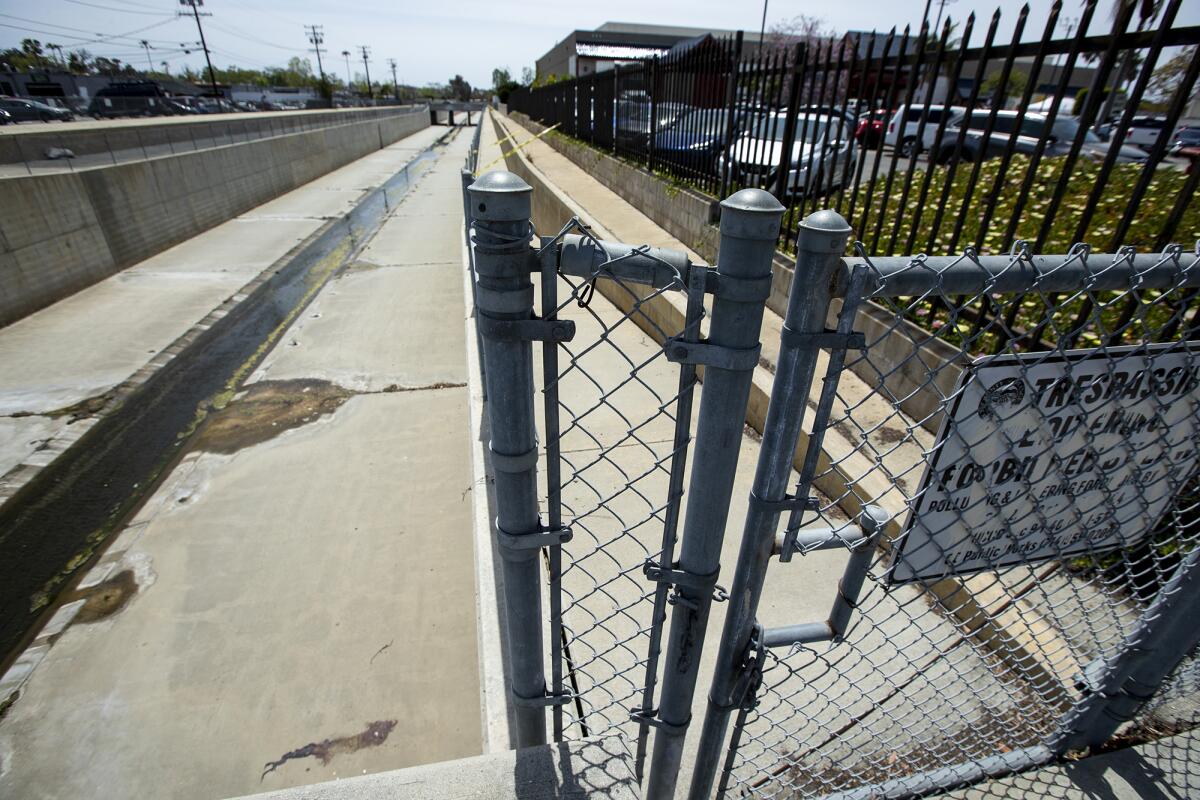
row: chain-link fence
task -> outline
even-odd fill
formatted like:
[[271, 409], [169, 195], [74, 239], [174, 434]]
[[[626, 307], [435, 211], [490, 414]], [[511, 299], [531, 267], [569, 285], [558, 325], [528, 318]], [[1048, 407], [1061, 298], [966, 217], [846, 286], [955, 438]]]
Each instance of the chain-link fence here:
[[[717, 794], [761, 797], [907, 797], [1041, 764], [1066, 753], [1189, 728], [1195, 720], [1193, 650], [1199, 638], [1187, 609], [1200, 609], [1200, 529], [1196, 501], [1200, 358], [1196, 343], [1200, 250], [1098, 255], [1079, 245], [1066, 254], [1036, 256], [1020, 245], [1008, 256], [873, 258], [849, 242], [851, 229], [832, 211], [811, 215], [801, 228], [796, 272], [777, 354], [768, 361], [774, 379], [736, 565], [725, 564], [730, 591], [715, 586], [747, 406], [782, 206], [764, 192], [745, 189], [723, 203], [720, 256], [716, 268], [692, 266], [683, 254], [598, 240], [575, 221], [531, 246], [530, 188], [514, 175], [493, 172], [469, 186], [468, 216], [474, 216], [477, 322], [484, 346], [518, 744], [544, 742], [549, 706], [555, 739], [620, 733], [637, 743], [637, 769], [650, 798], [672, 797], [679, 779], [697, 800]], [[776, 570], [842, 574], [826, 620], [795, 620], [797, 603], [760, 604], [769, 565]], [[702, 660], [714, 669], [703, 728], [690, 725]], [[709, 607], [728, 597], [723, 634], [704, 652]], [[541, 342], [541, 404], [536, 403], [534, 341]], [[544, 483], [537, 476], [539, 430], [545, 439]]]
[[[1128, 688], [1122, 664], [1140, 648], [1168, 661], [1178, 644], [1162, 625], [1181, 616], [1177, 605], [1196, 601], [1178, 581], [1200, 534], [1195, 495], [1199, 365], [1194, 300], [1200, 257], [1174, 247], [1158, 255], [1096, 256], [1078, 247], [1070, 255], [1035, 257], [1020, 249], [1010, 257], [846, 259], [846, 267], [865, 271], [868, 302], [853, 315], [865, 348], [829, 374], [838, 387], [827, 419], [818, 413], [813, 434], [825, 462], [810, 478], [843, 511], [877, 503], [890, 517], [890, 537], [875, 553], [846, 630], [788, 641], [786, 629], [761, 633], [770, 647], [757, 696], [746, 696], [730, 750], [725, 788], [738, 796], [817, 797], [857, 789], [857, 796], [904, 796], [1047, 760], [1071, 747], [1103, 742], [1116, 727], [1095, 719], [1097, 699]], [[1147, 731], [1156, 713], [1189, 726], [1191, 712], [1179, 708], [1194, 670], [1184, 668], [1145, 714]], [[791, 520], [790, 529], [823, 521], [820, 512]]]

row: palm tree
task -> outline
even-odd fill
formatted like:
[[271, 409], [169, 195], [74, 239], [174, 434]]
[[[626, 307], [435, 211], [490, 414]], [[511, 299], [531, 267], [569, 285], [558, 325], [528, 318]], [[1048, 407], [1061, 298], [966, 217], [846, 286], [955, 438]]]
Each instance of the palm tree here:
[[[1095, 118], [1098, 125], [1108, 120], [1112, 113], [1118, 90], [1131, 80], [1138, 60], [1137, 55], [1131, 47], [1123, 51], [1112, 91], [1108, 92], [1102, 112]], [[1124, 7], [1128, 4], [1135, 4], [1138, 17], [1137, 28], [1139, 32], [1147, 28], [1158, 16], [1164, 4], [1163, 0], [1114, 0], [1109, 17], [1115, 21], [1119, 18]]]

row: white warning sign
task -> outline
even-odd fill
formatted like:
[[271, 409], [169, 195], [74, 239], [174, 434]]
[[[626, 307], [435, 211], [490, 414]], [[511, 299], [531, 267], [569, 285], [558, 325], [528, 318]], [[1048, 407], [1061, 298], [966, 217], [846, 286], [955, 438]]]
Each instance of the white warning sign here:
[[1200, 428], [1200, 343], [1189, 343], [999, 356], [979, 359], [964, 369], [891, 566], [890, 581], [897, 584], [1132, 545], [1152, 531], [1177, 491], [1196, 469]]

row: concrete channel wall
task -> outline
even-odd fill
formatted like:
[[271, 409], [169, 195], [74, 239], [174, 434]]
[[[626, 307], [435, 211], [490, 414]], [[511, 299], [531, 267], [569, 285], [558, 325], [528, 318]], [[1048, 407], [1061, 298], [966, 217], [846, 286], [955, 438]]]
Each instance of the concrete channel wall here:
[[[855, 330], [863, 332], [873, 345], [872, 360], [851, 359], [848, 368], [868, 382], [879, 382], [905, 413], [933, 434], [941, 422], [940, 403], [952, 393], [959, 371], [952, 363], [963, 360], [957, 350], [905, 320], [896, 321], [891, 313], [874, 303], [863, 303], [856, 317]], [[691, 189], [678, 187], [640, 167], [628, 163], [565, 136], [552, 134], [543, 137], [547, 144], [587, 172], [711, 264], [715, 263], [719, 238], [719, 203]], [[795, 259], [778, 251], [773, 262], [772, 290], [766, 306], [783, 318], [795, 273]], [[544, 132], [546, 127], [515, 111], [509, 118], [535, 135]], [[837, 300], [831, 307], [828, 325], [834, 328], [841, 305]], [[934, 370], [930, 378], [930, 366], [946, 364], [952, 366]], [[535, 219], [540, 198], [534, 196]], [[560, 223], [549, 224], [555, 230]]]
[[429, 114], [422, 108], [406, 114], [387, 116], [225, 146], [76, 172], [27, 176], [0, 180], [0, 326], [6, 325], [78, 291], [110, 275], [429, 125]]
[[217, 138], [231, 144], [252, 139], [283, 135], [334, 125], [373, 121], [409, 112], [418, 108], [386, 108], [300, 111], [283, 113], [225, 114], [197, 119], [188, 117], [158, 118], [109, 124], [68, 125], [50, 124], [36, 127], [22, 126], [0, 136], [0, 164], [21, 164], [28, 160], [43, 159], [47, 148], [67, 148], [77, 156], [124, 151], [148, 151], [155, 156], [160, 149], [196, 150], [196, 142]]

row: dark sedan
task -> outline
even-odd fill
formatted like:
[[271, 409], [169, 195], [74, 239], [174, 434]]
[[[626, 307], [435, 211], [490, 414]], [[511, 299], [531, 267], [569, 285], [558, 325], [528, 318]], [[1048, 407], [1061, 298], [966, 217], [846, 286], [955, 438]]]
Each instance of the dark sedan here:
[[[697, 108], [688, 112], [666, 127], [658, 131], [655, 140], [656, 155], [678, 164], [692, 166], [700, 170], [707, 170], [715, 164], [717, 158], [726, 148], [729, 132], [729, 110], [710, 108]], [[733, 136], [740, 134], [739, 121], [735, 121]]]
[[0, 110], [7, 112], [12, 121], [18, 122], [27, 121], [69, 121], [75, 118], [71, 111], [30, 100], [18, 98], [5, 97], [0, 99]]

